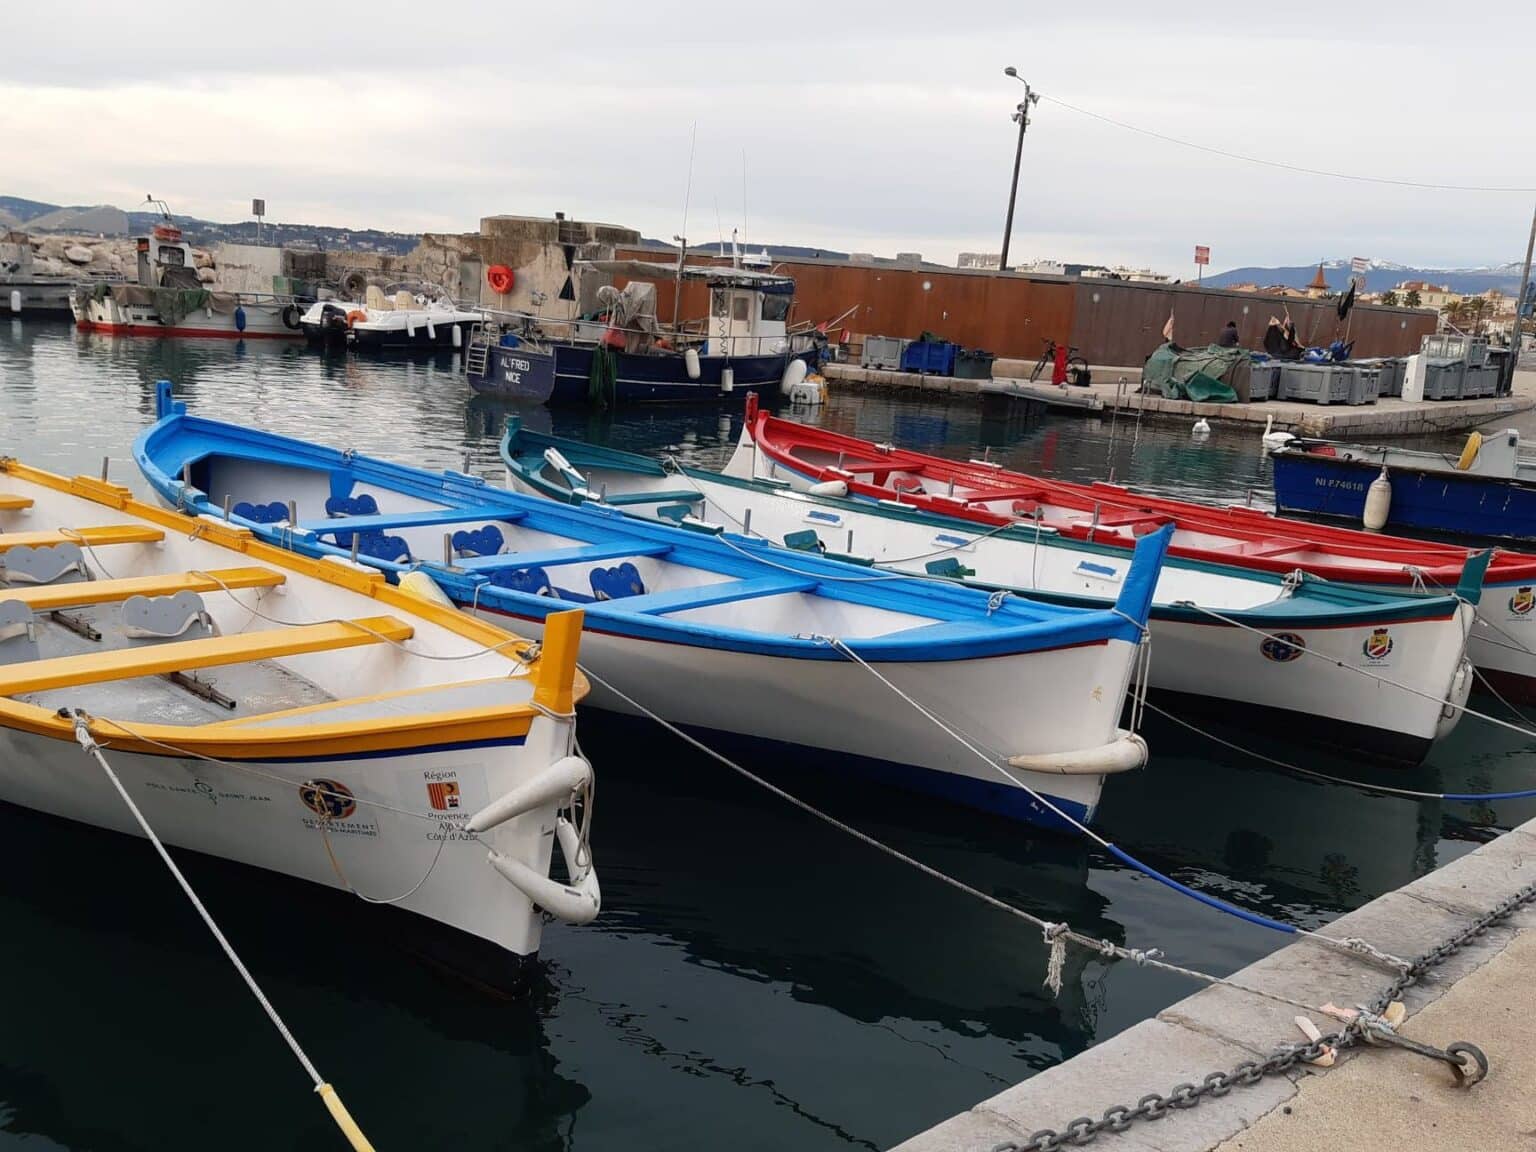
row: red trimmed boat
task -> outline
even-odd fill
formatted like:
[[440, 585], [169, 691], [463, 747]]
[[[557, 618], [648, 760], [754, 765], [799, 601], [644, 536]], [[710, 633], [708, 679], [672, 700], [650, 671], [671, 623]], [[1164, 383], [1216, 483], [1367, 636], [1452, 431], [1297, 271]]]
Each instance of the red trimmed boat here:
[[[1019, 523], [1068, 538], [1130, 549], [1138, 538], [1166, 524], [1176, 525], [1169, 555], [1200, 562], [1280, 573], [1300, 571], [1340, 583], [1442, 593], [1455, 588], [1472, 548], [1404, 539], [1338, 527], [1289, 521], [1255, 509], [1215, 507], [1155, 496], [1107, 483], [1079, 484], [1013, 472], [987, 460], [954, 461], [772, 417], [749, 396], [741, 443], [724, 471], [730, 475], [775, 479], [802, 490], [912, 507], [985, 527]], [[1536, 556], [1497, 550], [1490, 565], [1467, 654], [1491, 682], [1529, 702], [1536, 698]]]

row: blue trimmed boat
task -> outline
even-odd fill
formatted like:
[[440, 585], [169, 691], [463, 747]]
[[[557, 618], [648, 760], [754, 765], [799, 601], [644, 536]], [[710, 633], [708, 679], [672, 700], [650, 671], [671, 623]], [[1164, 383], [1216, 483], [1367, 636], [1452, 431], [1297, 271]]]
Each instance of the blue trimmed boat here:
[[[1275, 728], [1382, 760], [1417, 762], [1458, 723], [1460, 710], [1441, 708], [1442, 697], [1463, 705], [1472, 679], [1465, 652], [1488, 555], [1469, 560], [1456, 595], [1423, 596], [1378, 589], [1347, 587], [1300, 573], [1274, 574], [1170, 554], [1159, 577], [1152, 613], [1151, 687], [1183, 707], [1212, 711], [1240, 724]], [[720, 474], [531, 431], [511, 419], [500, 448], [511, 488], [567, 503], [603, 502], [640, 517], [727, 524], [796, 551], [860, 553], [862, 561], [900, 572], [944, 577], [1080, 608], [1110, 608], [1128, 565], [1128, 553], [1112, 544], [1077, 539], [1029, 519], [987, 529], [905, 503], [860, 501], [819, 492], [795, 492], [784, 479]], [[1386, 659], [1369, 656], [1383, 641], [1393, 649]], [[1401, 689], [1380, 681], [1388, 665]]]
[[819, 556], [787, 554], [762, 541], [709, 529], [638, 523], [614, 508], [569, 507], [499, 489], [467, 474], [422, 470], [187, 414], [163, 381], [157, 391], [159, 420], [134, 441], [135, 459], [158, 496], [178, 508], [248, 528], [261, 538], [307, 555], [384, 571], [403, 585], [538, 636], [548, 615], [579, 603], [587, 614], [582, 656], [597, 707], [654, 714], [686, 729], [745, 739], [759, 753], [817, 758], [839, 771], [874, 777], [1047, 825], [1093, 817], [1105, 775], [1141, 766], [1145, 743], [1119, 726], [1169, 534], [1144, 536], [1112, 609], [1082, 610], [872, 570]]
[[[1536, 540], [1536, 458], [1521, 454], [1519, 431], [1510, 428], [1495, 434], [1471, 433], [1459, 458], [1434, 452], [1293, 437], [1283, 448], [1271, 451], [1277, 509], [1284, 514], [1340, 519], [1378, 530], [1420, 531], [1491, 540]], [[1376, 481], [1385, 480], [1373, 501], [1369, 497]]]

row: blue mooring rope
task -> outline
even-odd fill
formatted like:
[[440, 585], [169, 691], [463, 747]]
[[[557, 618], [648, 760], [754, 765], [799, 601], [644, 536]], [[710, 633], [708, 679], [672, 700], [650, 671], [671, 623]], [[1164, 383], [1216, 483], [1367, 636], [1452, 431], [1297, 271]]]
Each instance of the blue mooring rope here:
[[1101, 841], [1104, 847], [1121, 862], [1169, 888], [1215, 909], [1256, 925], [1286, 934], [1298, 934], [1297, 927], [1236, 906], [1183, 884], [1139, 860], [1112, 843]]

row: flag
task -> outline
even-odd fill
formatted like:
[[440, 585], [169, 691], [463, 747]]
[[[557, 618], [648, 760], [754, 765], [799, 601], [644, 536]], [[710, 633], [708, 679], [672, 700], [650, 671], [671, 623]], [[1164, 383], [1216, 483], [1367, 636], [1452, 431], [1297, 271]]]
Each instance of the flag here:
[[1344, 320], [1355, 303], [1357, 282], [1352, 279], [1349, 288], [1337, 305], [1337, 316], [1340, 321]]
[[1174, 338], [1174, 314], [1171, 310], [1170, 315], [1162, 330], [1162, 335], [1166, 343], [1172, 343]]
[[455, 781], [429, 781], [426, 786], [431, 807], [435, 810], [445, 811], [459, 808], [459, 784]]

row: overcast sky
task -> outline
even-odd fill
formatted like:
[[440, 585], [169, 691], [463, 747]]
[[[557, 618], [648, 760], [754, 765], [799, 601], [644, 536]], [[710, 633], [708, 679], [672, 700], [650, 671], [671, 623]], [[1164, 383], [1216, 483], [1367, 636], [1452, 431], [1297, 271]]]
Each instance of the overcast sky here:
[[221, 220], [247, 219], [250, 197], [265, 196], [271, 219], [402, 230], [473, 230], [482, 215], [567, 213], [669, 238], [682, 230], [692, 128], [697, 132], [687, 236], [709, 242], [745, 223], [747, 239], [876, 252], [916, 251], [947, 264], [962, 250], [998, 251], [1016, 135], [1009, 115], [1024, 89], [1001, 71], [1011, 63], [1043, 95], [1026, 138], [1012, 257], [1127, 263], [1188, 275], [1193, 244], [1211, 245], [1213, 269], [1361, 256], [1430, 266], [1470, 266], [1520, 259], [1536, 196], [1404, 189], [1283, 172], [1173, 146], [1085, 117], [1049, 98], [1202, 144], [1310, 166], [1424, 182], [1536, 187], [1536, 136], [1532, 115], [1536, 6], [1527, 1], [1278, 4], [1000, 1], [683, 3], [677, 0], [536, 5], [448, 0], [356, 4], [7, 0], [0, 24], [0, 193], [56, 202], [132, 205], [151, 192], [180, 213]]

